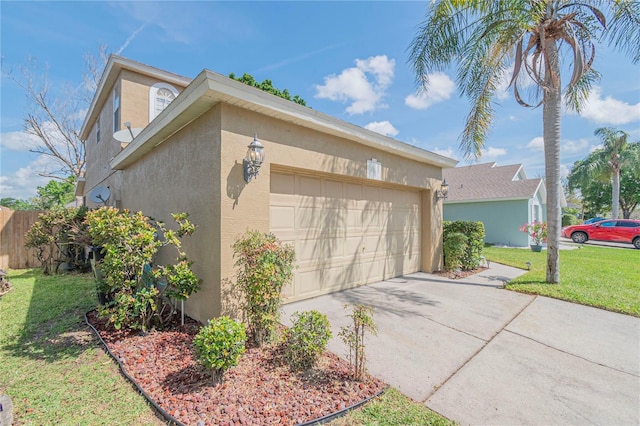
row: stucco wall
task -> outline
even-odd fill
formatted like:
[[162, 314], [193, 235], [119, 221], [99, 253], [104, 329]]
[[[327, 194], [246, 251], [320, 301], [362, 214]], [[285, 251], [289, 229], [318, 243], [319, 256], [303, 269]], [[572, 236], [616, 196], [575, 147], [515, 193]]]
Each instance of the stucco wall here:
[[530, 210], [528, 200], [515, 200], [511, 201], [501, 201], [466, 203], [453, 203], [444, 205], [444, 220], [450, 221], [461, 220], [483, 222], [485, 227], [485, 243], [502, 244], [512, 246], [524, 247], [529, 245], [527, 234], [519, 231], [519, 227], [528, 222]]
[[[440, 185], [441, 169], [324, 134], [225, 104], [218, 104], [123, 171], [120, 192], [122, 207], [142, 212], [170, 224], [170, 213], [186, 211], [198, 227], [194, 236], [185, 240], [184, 250], [194, 262], [195, 271], [203, 280], [203, 289], [186, 303], [186, 313], [202, 322], [222, 314], [238, 315], [239, 298], [235, 283], [235, 272], [232, 245], [247, 229], [269, 231], [270, 168], [282, 170], [303, 170], [307, 173], [339, 176], [360, 181], [366, 179], [366, 161], [375, 156], [382, 164], [382, 178], [388, 182], [380, 185], [410, 186], [422, 190], [422, 270], [431, 271], [441, 266], [441, 222], [431, 188]], [[265, 147], [266, 159], [258, 177], [248, 184], [244, 182], [242, 161], [255, 132]]]
[[[440, 267], [441, 228], [440, 215], [432, 210], [435, 200], [430, 188], [440, 184], [441, 169], [358, 144], [267, 117], [229, 105], [223, 105], [222, 125], [221, 180], [221, 274], [224, 292], [232, 292], [235, 273], [231, 246], [236, 239], [248, 229], [255, 229], [266, 232], [270, 229], [269, 211], [270, 173], [272, 167], [280, 171], [288, 169], [326, 175], [331, 174], [359, 180], [366, 179], [366, 161], [375, 156], [382, 164], [382, 179], [387, 184], [406, 185], [424, 189], [423, 198], [422, 270], [431, 271]], [[242, 161], [255, 132], [265, 148], [266, 158], [257, 178], [247, 185], [243, 178]], [[234, 306], [227, 306], [230, 311]]]
[[[122, 206], [133, 211], [140, 211], [170, 225], [174, 224], [171, 213], [186, 212], [190, 214], [190, 219], [197, 227], [194, 235], [183, 240], [183, 250], [194, 262], [194, 271], [203, 281], [202, 290], [186, 302], [185, 309], [188, 314], [203, 323], [221, 312], [220, 279], [220, 176], [218, 172], [220, 161], [220, 107], [215, 107], [155, 148], [152, 152], [123, 171]], [[159, 258], [160, 262], [173, 261], [176, 252], [167, 248]]]

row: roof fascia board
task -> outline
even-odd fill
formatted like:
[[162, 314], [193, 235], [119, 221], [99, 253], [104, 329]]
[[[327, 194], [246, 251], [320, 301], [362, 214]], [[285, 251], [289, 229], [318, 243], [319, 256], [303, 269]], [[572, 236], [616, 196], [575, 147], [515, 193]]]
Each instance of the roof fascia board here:
[[[119, 169], [129, 165], [217, 103], [224, 102], [240, 107], [322, 132], [354, 141], [358, 143], [421, 162], [444, 168], [454, 168], [458, 161], [410, 145], [343, 121], [328, 115], [249, 86], [208, 70], [203, 70], [171, 104], [153, 121], [122, 151], [111, 162], [112, 168]], [[178, 119], [180, 115], [189, 110], [194, 110], [200, 114], [190, 116], [187, 121]]]
[[89, 131], [95, 122], [100, 111], [97, 107], [103, 104], [111, 93], [105, 89], [113, 85], [122, 70], [128, 70], [149, 76], [164, 81], [181, 86], [186, 86], [191, 82], [190, 78], [185, 77], [156, 68], [145, 64], [112, 54], [109, 58], [104, 70], [82, 126], [80, 133], [81, 139], [87, 140]]
[[474, 203], [486, 202], [509, 201], [516, 201], [529, 200], [534, 197], [506, 197], [504, 198], [491, 198], [481, 199], [459, 200], [446, 200], [443, 204], [453, 204]]

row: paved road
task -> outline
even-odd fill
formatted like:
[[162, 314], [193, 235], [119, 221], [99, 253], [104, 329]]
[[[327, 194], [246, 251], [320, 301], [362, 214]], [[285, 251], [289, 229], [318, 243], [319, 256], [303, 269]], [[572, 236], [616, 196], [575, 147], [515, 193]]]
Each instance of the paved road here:
[[[348, 319], [344, 304], [363, 303], [372, 306], [379, 333], [366, 341], [369, 371], [413, 399], [462, 424], [567, 424], [640, 425], [640, 319], [547, 298], [521, 294], [502, 289], [503, 281], [521, 274], [521, 270], [491, 263], [491, 268], [479, 274], [459, 280], [452, 280], [425, 273], [418, 273], [284, 306], [285, 318], [295, 311], [316, 309], [328, 315], [335, 336]], [[346, 355], [346, 348], [338, 338], [333, 337], [328, 348], [339, 355]]]
[[572, 240], [567, 238], [561, 237], [559, 241], [563, 244], [573, 245], [575, 246], [584, 245], [588, 245], [606, 247], [616, 248], [631, 249], [635, 249], [632, 243], [621, 243], [605, 241], [601, 241], [589, 240], [582, 244], [575, 244]]

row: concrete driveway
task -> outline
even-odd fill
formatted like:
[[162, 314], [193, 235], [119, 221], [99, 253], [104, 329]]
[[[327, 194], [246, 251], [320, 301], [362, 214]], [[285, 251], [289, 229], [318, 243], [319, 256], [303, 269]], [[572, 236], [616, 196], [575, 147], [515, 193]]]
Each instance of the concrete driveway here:
[[340, 327], [349, 323], [348, 311], [342, 305], [360, 303], [372, 306], [379, 333], [366, 341], [367, 366], [370, 373], [382, 379], [406, 395], [451, 419], [463, 424], [565, 424], [640, 425], [640, 319], [552, 299], [515, 293], [501, 288], [504, 281], [519, 275], [524, 271], [491, 263], [491, 269], [463, 279], [451, 280], [432, 274], [418, 273], [284, 306], [283, 320], [288, 319], [293, 312], [316, 309], [326, 314], [331, 322], [334, 336], [328, 349], [346, 358], [347, 349], [337, 337]]

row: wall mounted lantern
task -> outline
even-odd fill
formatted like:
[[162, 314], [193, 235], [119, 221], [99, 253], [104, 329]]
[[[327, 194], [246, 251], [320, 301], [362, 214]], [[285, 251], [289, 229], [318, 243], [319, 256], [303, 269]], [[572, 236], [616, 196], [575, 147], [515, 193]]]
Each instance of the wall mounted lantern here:
[[437, 201], [441, 200], [445, 200], [448, 198], [449, 186], [446, 182], [446, 179], [442, 182], [440, 190], [436, 190], [435, 192]]
[[249, 183], [253, 178], [257, 177], [260, 168], [265, 158], [264, 148], [262, 144], [257, 140], [257, 134], [255, 134], [253, 142], [248, 146], [248, 150], [246, 155], [243, 160], [244, 172], [244, 178], [245, 182]]

